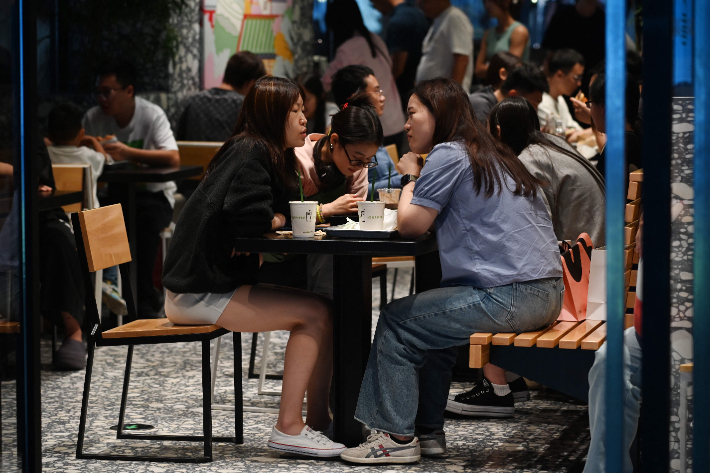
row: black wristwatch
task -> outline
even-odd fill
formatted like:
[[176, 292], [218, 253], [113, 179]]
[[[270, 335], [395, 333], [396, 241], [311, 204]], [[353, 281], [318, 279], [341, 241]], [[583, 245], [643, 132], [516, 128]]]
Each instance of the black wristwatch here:
[[420, 176], [409, 174], [407, 174], [401, 177], [401, 185], [403, 189], [407, 184], [411, 182], [415, 182], [419, 177]]

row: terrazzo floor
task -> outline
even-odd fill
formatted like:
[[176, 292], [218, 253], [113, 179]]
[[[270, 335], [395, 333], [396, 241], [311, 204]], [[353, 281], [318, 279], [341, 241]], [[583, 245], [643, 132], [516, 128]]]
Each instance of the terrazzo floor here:
[[[266, 442], [276, 419], [276, 414], [244, 413], [245, 444], [239, 445], [215, 443], [213, 463], [195, 465], [183, 464], [97, 461], [77, 460], [75, 454], [84, 372], [65, 373], [51, 371], [49, 342], [43, 342], [42, 392], [43, 470], [68, 473], [89, 471], [106, 472], [304, 472], [329, 471], [430, 472], [473, 471], [488, 472], [531, 471], [578, 472], [582, 470], [589, 442], [588, 418], [586, 404], [545, 389], [532, 391], [532, 400], [517, 405], [515, 416], [510, 419], [449, 418], [445, 427], [449, 452], [443, 458], [425, 459], [414, 465], [372, 467], [348, 465], [338, 460], [316, 460], [284, 456], [266, 448]], [[157, 433], [201, 435], [202, 421], [200, 370], [200, 345], [195, 343], [157, 346], [140, 346], [135, 349], [126, 421], [155, 425]], [[108, 429], [117, 422], [126, 351], [126, 347], [107, 347], [96, 351], [86, 442], [86, 452], [138, 453], [184, 455], [201, 455], [201, 445], [195, 443], [157, 442], [116, 440], [114, 431]], [[2, 434], [3, 448], [0, 471], [17, 471], [15, 403], [15, 381], [2, 382]], [[215, 395], [215, 404], [233, 402], [233, 346], [231, 335], [223, 337]], [[251, 337], [244, 333], [242, 337], [242, 373], [245, 405], [278, 408], [278, 396], [257, 395], [257, 379], [246, 379]], [[269, 373], [281, 370], [287, 333], [275, 332], [272, 336], [272, 354], [269, 358]], [[233, 431], [233, 412], [213, 411], [213, 431], [215, 435], [230, 435]], [[410, 277], [401, 269], [397, 286], [397, 298], [407, 295]], [[279, 381], [266, 381], [266, 390], [279, 389]], [[373, 309], [379, 306], [377, 285], [373, 291]], [[467, 385], [455, 382], [451, 391], [461, 391]]]

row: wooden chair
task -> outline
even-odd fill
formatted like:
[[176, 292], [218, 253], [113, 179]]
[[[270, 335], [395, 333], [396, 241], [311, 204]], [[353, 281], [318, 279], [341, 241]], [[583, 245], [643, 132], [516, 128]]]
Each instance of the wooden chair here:
[[[124, 281], [130, 280], [128, 264], [131, 260], [130, 252], [121, 205], [117, 205], [71, 214], [72, 221], [84, 282], [87, 288], [86, 311], [91, 327], [88, 333], [88, 355], [76, 455], [80, 459], [177, 462], [202, 463], [212, 461], [212, 442], [243, 443], [243, 413], [241, 409], [235, 410], [235, 433], [233, 437], [214, 437], [212, 432], [210, 384], [210, 341], [230, 332], [216, 325], [199, 325], [193, 326], [175, 325], [164, 319], [137, 320], [130, 286], [126, 285], [124, 292], [128, 308], [129, 323], [113, 329], [101, 332], [97, 306], [91, 295], [91, 273], [118, 264]], [[134, 346], [173, 343], [179, 342], [202, 342], [203, 436], [131, 434], [123, 431]], [[83, 452], [95, 348], [103, 346], [128, 346], [124, 380], [118, 420], [117, 439], [129, 439], [204, 442], [204, 455], [195, 457], [172, 456], [89, 454]], [[235, 395], [241, 402], [242, 392], [239, 362], [241, 358], [240, 333], [234, 333], [235, 365]]]
[[[489, 362], [577, 398], [586, 401], [588, 393], [588, 372], [594, 362], [594, 351], [598, 350], [606, 339], [607, 326], [605, 321], [587, 320], [580, 322], [555, 321], [552, 325], [538, 331], [518, 334], [514, 333], [476, 333], [470, 336], [469, 368], [481, 368]], [[625, 328], [633, 326], [633, 310], [636, 298], [635, 289], [638, 272], [637, 266], [639, 258], [634, 239], [638, 228], [641, 197], [641, 184], [643, 180], [643, 170], [631, 172], [625, 212], [624, 261], [625, 275], [624, 285], [626, 296]], [[521, 353], [520, 348], [526, 348]]]
[[62, 191], [83, 191], [85, 196], [82, 203], [71, 204], [63, 207], [66, 213], [78, 212], [85, 208], [93, 208], [93, 189], [91, 189], [91, 167], [88, 165], [78, 165], [52, 164], [52, 171], [54, 176], [56, 189]]
[[203, 172], [198, 176], [192, 177], [188, 179], [200, 181], [203, 177], [209, 163], [214, 156], [224, 143], [218, 142], [177, 141], [179, 152], [181, 165], [198, 165], [203, 167]]

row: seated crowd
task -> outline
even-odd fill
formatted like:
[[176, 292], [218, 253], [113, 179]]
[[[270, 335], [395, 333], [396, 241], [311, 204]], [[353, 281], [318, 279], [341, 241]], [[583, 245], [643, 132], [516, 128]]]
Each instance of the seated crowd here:
[[[180, 164], [177, 140], [222, 143], [201, 181], [186, 194], [162, 268], [165, 297], [152, 281], [163, 230], [174, 221], [176, 182], [141, 184], [135, 196], [137, 304], [138, 318], [166, 317], [175, 324], [215, 324], [235, 332], [289, 331], [279, 415], [267, 445], [276, 450], [370, 464], [416, 462], [423, 456], [446, 453], [444, 411], [471, 416], [512, 417], [515, 403], [530, 398], [523, 378], [488, 363], [483, 369], [484, 378], [463, 393], [448, 395], [457, 350], [473, 332], [524, 332], [547, 327], [559, 317], [564, 291], [558, 243], [588, 233], [596, 248], [605, 244], [605, 77], [603, 64], [591, 64], [576, 50], [560, 47], [551, 53], [544, 67], [529, 62], [529, 33], [514, 17], [518, 1], [485, 0], [485, 8], [499, 24], [486, 32], [475, 64], [471, 25], [466, 15], [447, 0], [419, 0], [421, 10], [402, 0], [375, 0], [375, 7], [391, 18], [383, 39], [367, 31], [355, 0], [331, 2], [326, 20], [333, 33], [335, 56], [323, 77], [305, 76], [298, 81], [269, 76], [257, 55], [242, 51], [229, 58], [221, 85], [183, 98], [171, 120], [160, 107], [136, 95], [137, 71], [126, 61], [109, 62], [97, 73], [96, 106], [85, 112], [70, 103], [59, 104], [49, 113], [46, 152], [40, 153], [47, 176], [42, 183], [54, 188], [50, 164], [89, 164], [95, 191], [104, 168], [122, 160], [153, 167], [174, 167]], [[358, 202], [365, 200], [369, 189], [400, 188], [397, 225], [401, 238], [416, 238], [430, 231], [436, 232], [442, 271], [441, 287], [390, 302], [381, 312], [354, 416], [374, 433], [361, 445], [350, 449], [332, 440], [332, 421], [328, 407], [333, 366], [333, 256], [244, 254], [234, 252], [235, 237], [255, 237], [290, 225], [289, 201], [299, 194], [299, 180], [304, 197], [317, 202], [317, 222], [356, 212]], [[59, 209], [40, 214], [42, 313], [64, 329], [65, 339], [55, 359], [56, 369], [83, 370], [87, 359], [81, 330], [84, 291], [67, 216]], [[629, 73], [626, 86], [626, 164], [629, 171], [640, 168], [639, 78]], [[595, 399], [590, 401], [595, 468], [599, 468], [604, 446], [599, 425], [602, 370], [599, 360], [590, 376]], [[110, 312], [125, 315], [117, 268], [107, 268], [103, 275], [103, 299]], [[89, 207], [127, 202], [128, 197], [109, 185], [93, 194]], [[588, 160], [576, 150], [584, 143], [598, 152]], [[475, 76], [483, 80], [483, 87], [471, 92]], [[584, 66], [596, 65], [587, 84]], [[575, 93], [584, 84], [590, 99]], [[304, 398], [308, 404], [305, 422], [301, 414]], [[395, 161], [386, 145], [397, 146]]]

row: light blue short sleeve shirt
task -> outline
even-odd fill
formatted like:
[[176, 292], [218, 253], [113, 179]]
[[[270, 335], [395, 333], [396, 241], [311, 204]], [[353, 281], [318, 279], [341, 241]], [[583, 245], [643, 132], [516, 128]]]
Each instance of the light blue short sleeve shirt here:
[[506, 173], [501, 171], [505, 184], [500, 192], [486, 198], [483, 190], [477, 194], [473, 187], [473, 175], [469, 157], [462, 142], [449, 142], [436, 145], [428, 156], [419, 178], [415, 184], [413, 204], [435, 209], [439, 212], [435, 224], [442, 270], [441, 287], [464, 285], [481, 288], [485, 288], [532, 280], [563, 276], [557, 242], [550, 219], [540, 194], [533, 198], [513, 194], [514, 182]]

